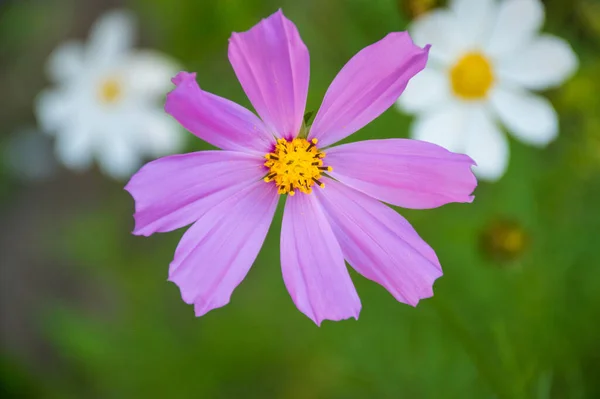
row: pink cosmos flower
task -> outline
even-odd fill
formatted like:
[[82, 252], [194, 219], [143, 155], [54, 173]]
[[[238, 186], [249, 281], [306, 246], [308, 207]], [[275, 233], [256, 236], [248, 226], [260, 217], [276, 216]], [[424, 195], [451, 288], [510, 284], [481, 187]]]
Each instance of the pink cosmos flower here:
[[229, 59], [242, 86], [261, 119], [241, 106], [200, 89], [193, 74], [182, 72], [172, 79], [176, 87], [167, 97], [165, 110], [196, 136], [222, 149], [163, 157], [144, 166], [125, 187], [136, 200], [134, 235], [146, 235], [174, 230], [193, 223], [178, 244], [168, 278], [179, 286], [184, 302], [194, 305], [197, 317], [228, 303], [235, 287], [245, 278], [262, 245], [274, 215], [280, 194], [286, 196], [281, 235], [281, 261], [284, 282], [297, 308], [315, 322], [357, 318], [362, 306], [343, 259], [362, 275], [382, 285], [399, 301], [415, 306], [421, 298], [433, 296], [432, 283], [443, 274], [436, 255], [404, 218], [380, 201], [407, 208], [434, 208], [450, 202], [472, 202], [476, 180], [470, 169], [474, 163], [467, 155], [455, 154], [433, 144], [405, 139], [371, 140], [326, 148], [365, 126], [395, 102], [413, 76], [424, 68], [429, 50], [416, 47], [406, 32], [395, 32], [358, 52], [335, 77], [310, 128], [303, 123], [309, 78], [309, 54], [294, 24], [279, 11], [244, 33], [233, 33], [229, 45]]

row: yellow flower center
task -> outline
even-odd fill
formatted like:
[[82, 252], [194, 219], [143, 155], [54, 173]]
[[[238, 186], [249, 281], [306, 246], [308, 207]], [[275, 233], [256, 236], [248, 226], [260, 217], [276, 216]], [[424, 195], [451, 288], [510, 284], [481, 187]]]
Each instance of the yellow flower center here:
[[530, 240], [528, 234], [520, 224], [514, 221], [508, 220], [498, 220], [489, 225], [485, 230], [482, 237], [483, 248], [488, 255], [499, 260], [516, 260], [523, 254], [529, 245]]
[[106, 104], [112, 104], [118, 101], [122, 94], [122, 88], [121, 84], [118, 79], [112, 78], [106, 78], [101, 84], [99, 88], [99, 96], [101, 101]]
[[453, 91], [457, 96], [467, 100], [478, 100], [486, 97], [489, 90], [492, 86], [494, 81], [494, 77], [491, 62], [483, 55], [476, 52], [472, 52], [464, 55], [450, 70], [451, 83]]
[[317, 139], [313, 139], [309, 141], [303, 138], [296, 138], [291, 141], [284, 139], [278, 139], [274, 151], [265, 155], [267, 161], [263, 164], [270, 169], [264, 180], [266, 182], [274, 182], [278, 189], [278, 194], [285, 194], [294, 195], [296, 189], [306, 194], [312, 193], [312, 186], [316, 184], [323, 189], [324, 183], [319, 181], [324, 171], [332, 171], [331, 167], [323, 166], [323, 160], [325, 153], [316, 149]]

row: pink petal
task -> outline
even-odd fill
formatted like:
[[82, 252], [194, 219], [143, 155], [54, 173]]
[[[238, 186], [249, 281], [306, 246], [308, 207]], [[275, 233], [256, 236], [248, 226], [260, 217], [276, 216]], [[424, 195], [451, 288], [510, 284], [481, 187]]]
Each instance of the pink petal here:
[[244, 153], [224, 151], [204, 151], [187, 154], [168, 156], [149, 163], [133, 176], [125, 188], [135, 198], [135, 225], [134, 234], [147, 236], [157, 232], [170, 231], [187, 225], [197, 220], [212, 207], [262, 178], [265, 173], [262, 159]]
[[335, 143], [362, 128], [389, 108], [398, 98], [404, 90], [409, 80], [426, 66], [429, 46], [422, 49], [414, 44], [407, 32], [395, 32], [389, 34], [381, 40], [363, 49], [352, 58], [338, 74], [330, 86], [310, 131], [309, 138], [318, 138], [320, 147]]
[[386, 140], [371, 140], [341, 145], [331, 148], [326, 152], [325, 163], [333, 167], [333, 172], [328, 173], [340, 181], [375, 198], [401, 207], [418, 209], [433, 208], [452, 202], [472, 202], [473, 198], [471, 194], [478, 183], [471, 170], [474, 161], [466, 155], [453, 153], [437, 145], [421, 141], [404, 139], [388, 139]]
[[342, 252], [319, 203], [314, 195], [298, 194], [287, 198], [283, 219], [281, 237], [281, 259], [284, 282], [297, 308], [320, 326], [323, 319], [340, 320], [352, 317], [358, 319], [361, 304], [344, 262]]
[[195, 316], [201, 316], [211, 310], [227, 304], [233, 291], [245, 277], [261, 248], [274, 214], [279, 196], [274, 185], [258, 181], [209, 210], [184, 234], [177, 248], [174, 259], [170, 264], [169, 279], [179, 286], [183, 300], [189, 304], [194, 304]]
[[432, 286], [435, 280], [442, 275], [440, 264], [433, 250], [419, 236], [409, 223], [395, 211], [378, 201], [337, 181], [326, 178], [326, 187], [322, 190], [316, 190], [317, 196], [324, 210], [341, 247], [345, 258], [355, 270], [367, 278], [380, 284], [390, 292], [398, 301], [416, 306], [420, 299], [433, 296]]
[[231, 101], [201, 90], [195, 79], [196, 73], [180, 72], [172, 81], [177, 87], [167, 95], [165, 111], [174, 117], [185, 128], [203, 140], [221, 149], [265, 154], [270, 151], [274, 142], [273, 136], [267, 132], [266, 128], [259, 118], [243, 107]]
[[309, 53], [294, 24], [285, 17], [280, 10], [243, 33], [233, 33], [230, 39], [229, 50], [229, 60], [243, 88], [254, 107], [271, 132], [279, 137], [293, 138], [297, 135], [301, 126], [307, 97], [309, 78]]

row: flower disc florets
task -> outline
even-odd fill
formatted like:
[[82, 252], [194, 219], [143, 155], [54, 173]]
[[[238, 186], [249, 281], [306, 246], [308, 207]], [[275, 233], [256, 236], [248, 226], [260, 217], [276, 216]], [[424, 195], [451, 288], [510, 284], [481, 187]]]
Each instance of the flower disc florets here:
[[309, 141], [303, 138], [296, 138], [290, 141], [282, 138], [277, 140], [274, 151], [265, 155], [267, 161], [263, 164], [270, 169], [264, 180], [266, 182], [274, 182], [278, 188], [278, 194], [285, 194], [294, 195], [296, 189], [306, 194], [311, 194], [313, 184], [316, 184], [323, 189], [324, 184], [319, 181], [324, 171], [333, 171], [330, 166], [323, 166], [323, 160], [325, 153], [316, 149], [317, 139], [313, 139]]
[[450, 78], [453, 91], [457, 96], [466, 100], [480, 100], [486, 98], [494, 83], [494, 74], [491, 62], [485, 55], [477, 52], [473, 52], [465, 54], [450, 70]]

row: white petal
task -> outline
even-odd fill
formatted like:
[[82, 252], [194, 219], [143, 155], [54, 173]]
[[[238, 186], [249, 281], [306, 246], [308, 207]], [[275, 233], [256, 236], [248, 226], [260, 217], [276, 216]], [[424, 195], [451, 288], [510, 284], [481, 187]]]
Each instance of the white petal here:
[[496, 22], [486, 48], [488, 53], [497, 59], [515, 52], [522, 46], [527, 44], [541, 27], [544, 19], [544, 9], [542, 3], [538, 0], [505, 0], [500, 3]]
[[173, 78], [179, 70], [177, 63], [170, 58], [158, 52], [157, 51], [137, 51], [131, 55], [126, 66], [127, 83], [131, 88], [132, 92], [143, 98], [148, 98], [153, 101], [160, 97], [164, 96], [172, 87], [171, 78]]
[[90, 58], [96, 64], [108, 64], [122, 56], [132, 47], [134, 38], [135, 20], [132, 13], [122, 10], [114, 10], [105, 13], [94, 24], [91, 29], [88, 49]]
[[65, 92], [61, 90], [45, 90], [38, 95], [34, 103], [36, 117], [41, 130], [47, 133], [53, 133], [62, 126], [66, 125], [69, 121], [71, 113], [74, 111], [74, 99]]
[[435, 10], [421, 16], [413, 22], [409, 28], [411, 36], [416, 44], [423, 47], [428, 44], [432, 45], [429, 55], [431, 60], [445, 64], [449, 64], [453, 62], [465, 48], [465, 44], [459, 31], [459, 27], [452, 12], [444, 10]]
[[63, 44], [56, 48], [50, 55], [46, 67], [49, 78], [56, 82], [62, 82], [79, 76], [84, 69], [84, 51], [83, 46], [79, 43], [72, 41]]
[[89, 167], [92, 159], [94, 139], [92, 130], [93, 126], [90, 124], [75, 123], [71, 120], [68, 126], [57, 133], [55, 148], [57, 158], [68, 168], [80, 171]]
[[446, 72], [433, 67], [428, 67], [419, 73], [410, 80], [404, 92], [398, 100], [397, 103], [401, 110], [412, 113], [425, 111], [437, 107], [449, 101], [451, 97], [450, 83]]
[[135, 170], [139, 167], [141, 160], [139, 156], [139, 151], [140, 147], [136, 143], [132, 143], [132, 136], [128, 135], [126, 131], [123, 131], [122, 134], [112, 134], [103, 138], [97, 149], [97, 153], [100, 169], [106, 174], [116, 179], [124, 179], [130, 177]]
[[497, 73], [501, 79], [505, 79], [529, 89], [544, 89], [559, 85], [572, 75], [578, 67], [578, 60], [570, 45], [564, 39], [549, 35], [542, 35], [513, 56], [504, 58], [497, 65]]
[[504, 173], [508, 165], [509, 155], [508, 141], [497, 125], [483, 107], [475, 108], [470, 109], [469, 126], [466, 132], [466, 152], [470, 157], [474, 159], [477, 165], [474, 169], [475, 174], [483, 180], [494, 181], [500, 178]]
[[143, 116], [141, 129], [142, 135], [141, 139], [145, 149], [145, 152], [153, 157], [158, 157], [178, 152], [183, 146], [185, 136], [180, 126], [175, 120], [165, 113], [157, 110], [148, 112]]
[[540, 96], [534, 95], [519, 89], [498, 87], [493, 92], [491, 98], [491, 102], [501, 120], [512, 133], [516, 137], [523, 142], [539, 146], [543, 146], [555, 139], [558, 133], [558, 117], [550, 102], [546, 99]]
[[495, 20], [497, 10], [497, 6], [495, 0], [453, 0], [450, 4], [450, 8], [454, 13], [459, 26], [462, 33], [463, 39], [466, 45], [475, 47], [485, 43], [489, 38], [491, 31], [491, 27]]
[[426, 113], [418, 117], [412, 128], [412, 138], [437, 144], [453, 152], [464, 152], [465, 138], [466, 140], [465, 132], [468, 122], [468, 115], [467, 108], [457, 102]]

